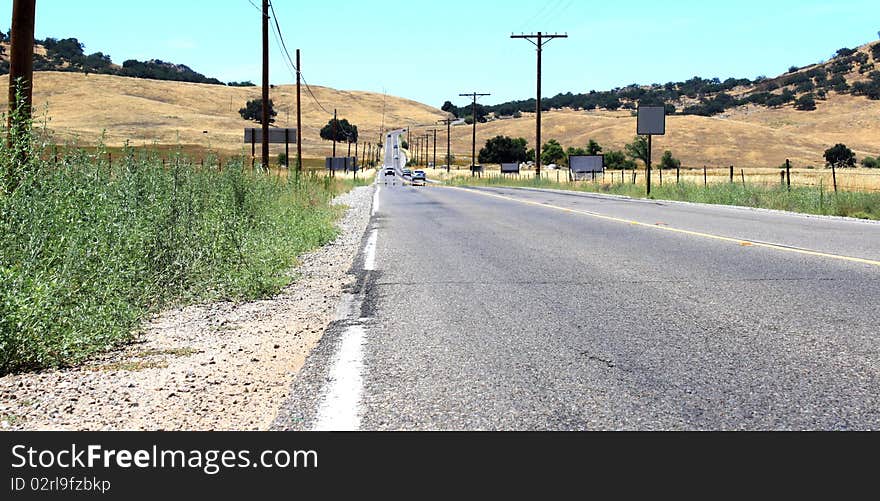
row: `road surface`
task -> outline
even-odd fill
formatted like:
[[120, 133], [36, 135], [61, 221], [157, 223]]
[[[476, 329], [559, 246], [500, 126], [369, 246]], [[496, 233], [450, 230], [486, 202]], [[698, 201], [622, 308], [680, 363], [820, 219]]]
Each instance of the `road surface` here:
[[734, 208], [635, 200], [532, 190], [386, 186], [380, 182], [374, 218], [355, 270], [359, 280], [341, 314], [297, 380], [289, 402], [276, 421], [279, 429], [371, 430], [880, 430], [880, 224]]

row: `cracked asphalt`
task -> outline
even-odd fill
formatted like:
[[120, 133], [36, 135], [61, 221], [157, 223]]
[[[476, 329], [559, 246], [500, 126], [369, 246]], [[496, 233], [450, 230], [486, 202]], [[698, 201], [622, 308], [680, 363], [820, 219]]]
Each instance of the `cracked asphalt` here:
[[[880, 315], [880, 267], [669, 232], [485, 196], [472, 191], [397, 186], [383, 187], [372, 227], [379, 229], [377, 271], [363, 274], [352, 294], [357, 304], [350, 316], [366, 326], [362, 395], [358, 411], [365, 430], [880, 430]], [[494, 194], [647, 223], [872, 260], [880, 257], [880, 224], [733, 208], [649, 202], [526, 190], [481, 189]], [[277, 422], [279, 429], [308, 429], [336, 340], [331, 330], [294, 387], [294, 395]], [[298, 416], [295, 425], [285, 415]]]

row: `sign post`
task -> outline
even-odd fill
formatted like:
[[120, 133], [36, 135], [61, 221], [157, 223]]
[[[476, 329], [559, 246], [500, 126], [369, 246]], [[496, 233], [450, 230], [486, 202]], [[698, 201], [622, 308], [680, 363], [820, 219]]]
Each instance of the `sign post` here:
[[[269, 144], [284, 144], [287, 157], [288, 158], [287, 165], [289, 168], [289, 144], [297, 144], [297, 129], [293, 128], [271, 128], [269, 131]], [[244, 142], [252, 145], [252, 157], [255, 157], [255, 147], [257, 143], [262, 143], [263, 137], [263, 130], [260, 128], [244, 128]]]
[[646, 166], [647, 196], [651, 196], [652, 148], [652, 137], [655, 135], [665, 135], [666, 131], [666, 109], [662, 106], [639, 106], [638, 110], [637, 131], [637, 135], [648, 137]]

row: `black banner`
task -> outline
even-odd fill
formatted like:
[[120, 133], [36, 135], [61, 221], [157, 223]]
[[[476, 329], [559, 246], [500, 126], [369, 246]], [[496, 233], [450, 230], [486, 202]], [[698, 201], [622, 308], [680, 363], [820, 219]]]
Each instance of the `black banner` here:
[[387, 493], [412, 484], [423, 486], [410, 499], [445, 493], [469, 500], [476, 488], [497, 494], [532, 489], [546, 494], [575, 487], [585, 494], [598, 485], [629, 489], [644, 487], [656, 492], [676, 491], [699, 481], [737, 482], [722, 489], [728, 494], [748, 485], [785, 485], [787, 492], [808, 485], [813, 489], [818, 481], [830, 481], [838, 496], [874, 478], [872, 454], [876, 449], [876, 435], [842, 434], [706, 434], [426, 433], [44, 433], [1, 433], [3, 499], [256, 499], [271, 495], [319, 495], [323, 500], [346, 492]]

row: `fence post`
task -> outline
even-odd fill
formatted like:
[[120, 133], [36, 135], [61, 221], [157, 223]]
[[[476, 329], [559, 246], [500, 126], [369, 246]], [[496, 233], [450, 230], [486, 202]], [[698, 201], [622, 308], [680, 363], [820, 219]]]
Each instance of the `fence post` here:
[[787, 187], [788, 191], [791, 191], [791, 166], [790, 159], [786, 159], [786, 177]]
[[708, 179], [707, 168], [708, 167], [704, 166], [704, 187], [707, 188], [708, 188]]
[[744, 188], [746, 185], [745, 177], [744, 173], [744, 169], [741, 169], [741, 173], [743, 186]]
[[680, 166], [677, 166], [676, 169], [676, 184], [680, 184]]
[[832, 163], [832, 172], [834, 188], [834, 192], [837, 193], [838, 191], [838, 187], [836, 175], [836, 167], [834, 163]]
[[730, 167], [730, 182], [731, 184], [734, 183], [734, 167], [732, 164]]

